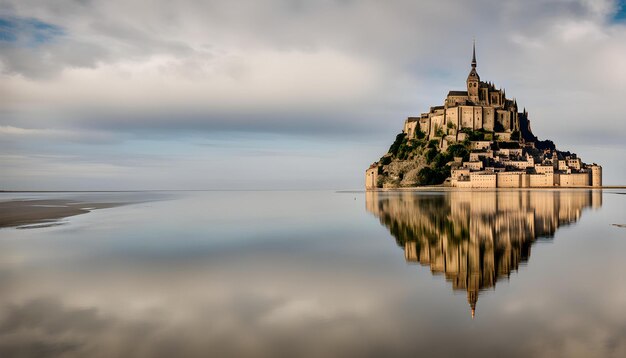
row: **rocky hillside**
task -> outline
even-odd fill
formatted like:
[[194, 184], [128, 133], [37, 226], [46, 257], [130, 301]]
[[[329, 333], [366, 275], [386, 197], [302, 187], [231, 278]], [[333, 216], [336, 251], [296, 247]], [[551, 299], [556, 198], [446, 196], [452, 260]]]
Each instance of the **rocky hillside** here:
[[399, 133], [387, 153], [375, 164], [378, 168], [378, 187], [392, 188], [442, 184], [450, 175], [450, 163], [457, 159], [468, 160], [470, 140], [451, 145], [444, 150], [440, 150], [440, 140], [434, 139], [428, 141], [423, 133], [417, 132], [414, 139], [408, 139], [405, 133]]

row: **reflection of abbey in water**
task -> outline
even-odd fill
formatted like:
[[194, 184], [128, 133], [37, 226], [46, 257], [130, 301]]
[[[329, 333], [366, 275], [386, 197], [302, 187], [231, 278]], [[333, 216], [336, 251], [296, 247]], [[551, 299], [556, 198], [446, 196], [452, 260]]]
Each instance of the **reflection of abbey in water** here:
[[406, 261], [429, 265], [434, 274], [443, 273], [455, 290], [466, 290], [473, 318], [479, 290], [494, 287], [498, 278], [506, 277], [530, 256], [530, 245], [538, 238], [553, 236], [559, 226], [576, 222], [585, 207], [600, 207], [602, 203], [602, 192], [597, 190], [573, 191], [539, 191], [461, 192], [457, 191], [434, 193], [386, 192], [366, 192], [366, 209], [379, 218], [382, 224], [388, 228], [400, 247], [404, 248]]

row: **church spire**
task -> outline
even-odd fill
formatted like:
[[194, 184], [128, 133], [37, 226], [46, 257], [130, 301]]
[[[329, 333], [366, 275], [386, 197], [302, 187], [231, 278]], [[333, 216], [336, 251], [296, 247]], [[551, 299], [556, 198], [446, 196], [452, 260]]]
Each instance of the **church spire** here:
[[476, 57], [475, 44], [475, 39], [473, 42], [473, 51], [472, 64], [471, 62], [472, 68], [475, 68], [477, 65]]
[[476, 65], [475, 42], [474, 40], [473, 47], [473, 53], [471, 66], [471, 70], [468, 76], [467, 81], [467, 89], [469, 101], [476, 104], [479, 103], [479, 94], [480, 78], [476, 70]]

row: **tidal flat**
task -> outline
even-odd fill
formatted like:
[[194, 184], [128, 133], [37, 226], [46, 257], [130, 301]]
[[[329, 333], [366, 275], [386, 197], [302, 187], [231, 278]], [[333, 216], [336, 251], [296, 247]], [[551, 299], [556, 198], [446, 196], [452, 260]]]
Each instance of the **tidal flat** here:
[[[422, 191], [384, 192], [288, 191], [239, 191], [104, 193], [0, 193], [1, 222], [13, 221], [12, 227], [0, 228], [0, 357], [146, 357], [195, 356], [274, 357], [460, 356], [527, 357], [626, 357], [626, 229], [626, 190], [575, 190]], [[64, 223], [18, 231], [14, 225], [17, 212], [5, 209], [31, 205], [26, 211], [56, 210], [55, 217], [28, 217], [27, 225]]]

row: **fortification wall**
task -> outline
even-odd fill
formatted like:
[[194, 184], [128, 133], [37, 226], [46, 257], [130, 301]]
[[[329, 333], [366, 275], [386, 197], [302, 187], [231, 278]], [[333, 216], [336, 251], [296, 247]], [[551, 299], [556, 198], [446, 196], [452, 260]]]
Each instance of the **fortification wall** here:
[[572, 173], [570, 174], [555, 174], [555, 177], [558, 177], [558, 185], [562, 187], [567, 187], [590, 186], [590, 173]]
[[420, 130], [428, 136], [430, 132], [430, 119], [427, 117], [423, 118], [420, 118], [419, 122]]
[[410, 119], [407, 119], [404, 124], [403, 130], [403, 134], [404, 132], [410, 140], [412, 138], [415, 136], [415, 130], [419, 122], [415, 121], [410, 121]]
[[493, 107], [483, 107], [483, 128], [488, 131], [493, 131], [494, 129], [494, 111]]
[[466, 128], [473, 129], [474, 115], [474, 111], [472, 106], [459, 106], [461, 124], [461, 128]]
[[496, 174], [485, 174], [471, 173], [470, 176], [471, 188], [496, 188]]
[[474, 107], [473, 112], [473, 129], [476, 130], [482, 128], [483, 124], [483, 108], [481, 107]]
[[454, 128], [459, 128], [459, 124], [458, 107], [455, 107], [451, 108], [447, 108], [446, 111], [445, 115], [446, 121], [446, 127], [448, 122], [452, 123], [456, 127]]
[[499, 172], [496, 174], [497, 180], [497, 188], [518, 188], [522, 186], [522, 175], [525, 173], [519, 172]]
[[429, 138], [432, 138], [436, 136], [437, 129], [440, 128], [442, 129], [440, 130], [444, 130], [445, 126], [444, 125], [444, 115], [434, 115], [430, 117], [431, 122], [430, 127]]
[[532, 187], [553, 187], [554, 185], [554, 174], [552, 173], [546, 173], [542, 174], [530, 174], [528, 175], [529, 179], [529, 186]]

